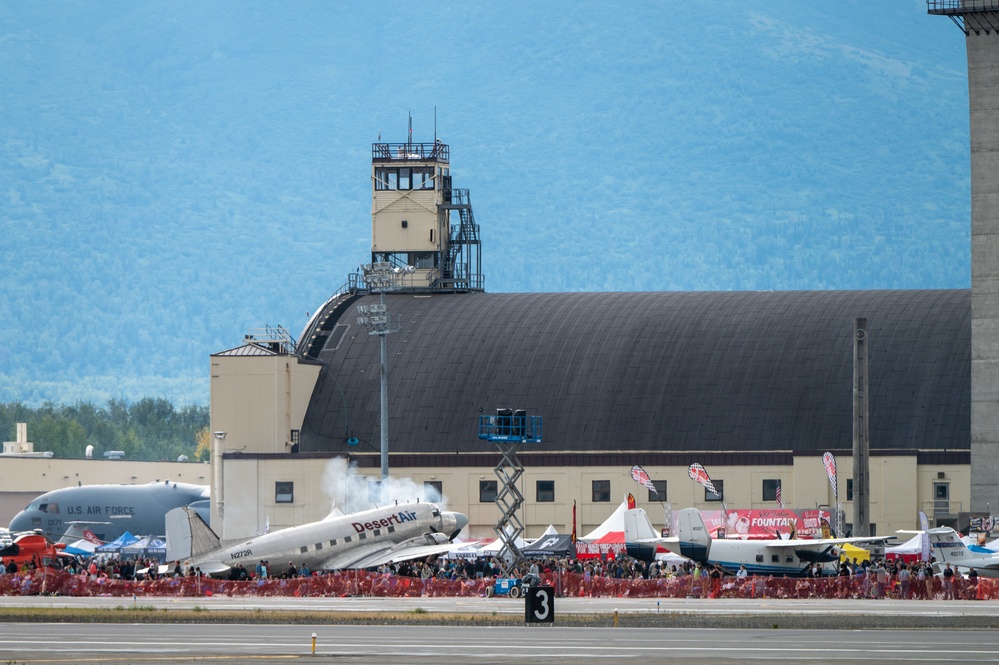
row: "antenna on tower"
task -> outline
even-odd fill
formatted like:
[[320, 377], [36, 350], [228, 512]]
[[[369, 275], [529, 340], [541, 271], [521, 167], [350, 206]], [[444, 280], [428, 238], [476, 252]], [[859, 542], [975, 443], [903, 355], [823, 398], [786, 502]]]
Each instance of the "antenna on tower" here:
[[409, 122], [408, 133], [408, 147], [410, 147], [409, 153], [412, 153], [411, 147], [412, 145], [412, 115], [409, 111], [409, 119], [408, 124]]
[[437, 141], [437, 108], [435, 104], [434, 109], [434, 143], [436, 147]]

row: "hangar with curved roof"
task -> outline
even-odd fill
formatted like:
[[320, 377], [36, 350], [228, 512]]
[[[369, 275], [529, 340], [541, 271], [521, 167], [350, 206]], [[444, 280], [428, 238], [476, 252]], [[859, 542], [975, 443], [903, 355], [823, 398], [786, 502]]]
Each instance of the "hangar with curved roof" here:
[[[814, 452], [852, 448], [853, 406], [853, 330], [856, 317], [868, 318], [871, 449], [967, 452], [970, 446], [970, 292], [966, 290], [872, 291], [451, 294], [397, 294], [384, 298], [399, 331], [389, 336], [389, 429], [393, 453], [466, 454], [485, 449], [477, 434], [478, 415], [515, 407], [543, 417], [543, 453]], [[377, 296], [359, 296], [342, 302], [324, 346], [314, 355], [323, 365], [301, 431], [301, 451], [356, 453], [378, 449], [379, 341], [354, 321], [355, 306], [377, 302]]]

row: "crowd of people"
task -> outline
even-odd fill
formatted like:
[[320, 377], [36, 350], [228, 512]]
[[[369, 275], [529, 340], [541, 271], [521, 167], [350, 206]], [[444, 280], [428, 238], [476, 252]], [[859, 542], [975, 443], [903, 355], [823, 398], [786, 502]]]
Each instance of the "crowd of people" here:
[[264, 561], [231, 567], [225, 580], [211, 580], [188, 561], [173, 561], [164, 566], [154, 559], [102, 557], [68, 560], [55, 578], [38, 584], [43, 568], [29, 562], [19, 566], [0, 563], [0, 593], [38, 593], [37, 589], [57, 588], [68, 594], [202, 593], [206, 590], [232, 594], [301, 595], [487, 595], [500, 578], [520, 580], [525, 585], [541, 584], [553, 586], [559, 596], [614, 596], [715, 598], [734, 597], [813, 597], [925, 599], [978, 599], [999, 597], [997, 580], [980, 580], [973, 569], [965, 576], [947, 564], [938, 575], [930, 564], [883, 560], [842, 562], [838, 568], [814, 565], [805, 577], [789, 578], [750, 575], [744, 566], [733, 575], [724, 570], [689, 561], [647, 563], [628, 557], [580, 559], [567, 556], [528, 561], [507, 571], [496, 557], [444, 558], [398, 562], [366, 571], [313, 572], [305, 564], [288, 561], [287, 566]]

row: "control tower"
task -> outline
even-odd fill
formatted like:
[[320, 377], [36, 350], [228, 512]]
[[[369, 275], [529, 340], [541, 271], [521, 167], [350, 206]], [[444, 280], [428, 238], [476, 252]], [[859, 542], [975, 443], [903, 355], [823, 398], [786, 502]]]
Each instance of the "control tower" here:
[[454, 189], [450, 173], [448, 145], [436, 138], [433, 143], [373, 143], [372, 148], [372, 264], [390, 264], [403, 273], [395, 281], [395, 288], [408, 291], [417, 290], [463, 292], [484, 290], [478, 227], [474, 220], [468, 189]]
[[971, 511], [982, 512], [999, 509], [999, 0], [927, 0], [928, 14], [948, 16], [966, 35], [970, 117], [972, 221], [972, 290], [971, 429]]

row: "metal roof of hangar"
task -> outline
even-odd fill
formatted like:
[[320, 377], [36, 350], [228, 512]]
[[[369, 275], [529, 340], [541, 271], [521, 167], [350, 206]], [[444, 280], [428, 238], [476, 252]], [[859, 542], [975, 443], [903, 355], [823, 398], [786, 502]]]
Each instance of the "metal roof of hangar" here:
[[[478, 416], [503, 408], [521, 408], [543, 417], [543, 442], [523, 449], [555, 452], [820, 451], [852, 448], [853, 319], [866, 316], [869, 328], [870, 447], [879, 450], [970, 450], [970, 290], [885, 290], [871, 291], [566, 293], [386, 295], [389, 310], [400, 330], [388, 336], [390, 452], [397, 453], [495, 452], [493, 445], [477, 438]], [[340, 313], [337, 328], [319, 355], [324, 365], [304, 421], [301, 452], [377, 452], [379, 448], [379, 340], [357, 324], [353, 306]], [[377, 303], [377, 296], [364, 296], [353, 304]], [[347, 437], [357, 437], [361, 444], [349, 447]]]

